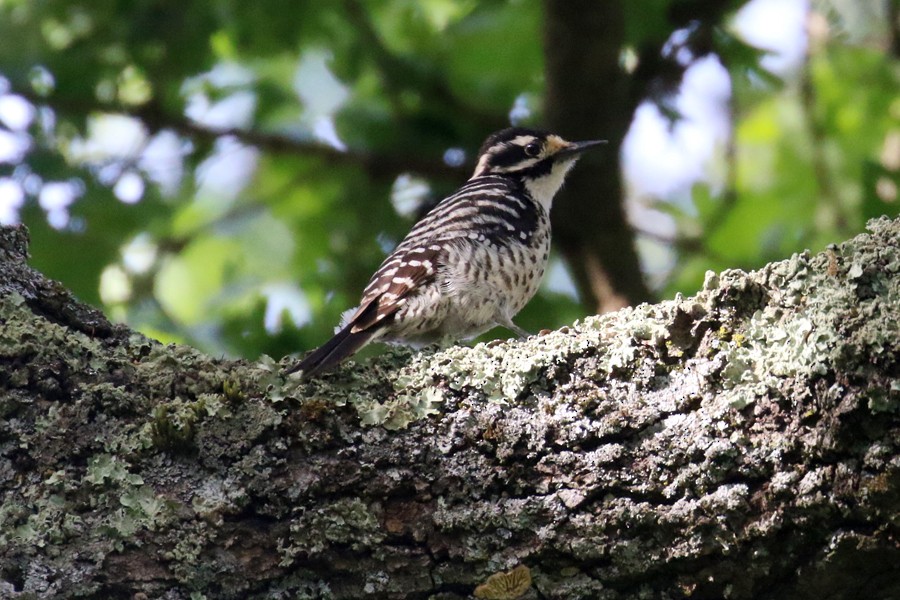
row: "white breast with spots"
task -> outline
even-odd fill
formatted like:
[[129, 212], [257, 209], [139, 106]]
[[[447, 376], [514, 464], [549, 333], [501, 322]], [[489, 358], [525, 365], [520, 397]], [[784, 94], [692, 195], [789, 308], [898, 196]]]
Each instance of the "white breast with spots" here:
[[515, 242], [498, 246], [489, 244], [457, 246], [451, 250], [447, 264], [439, 275], [442, 285], [442, 299], [444, 318], [439, 327], [443, 335], [449, 335], [460, 338], [474, 337], [508, 319], [512, 319], [527, 303], [538, 290], [546, 267], [550, 242], [548, 228], [544, 230], [526, 244]]

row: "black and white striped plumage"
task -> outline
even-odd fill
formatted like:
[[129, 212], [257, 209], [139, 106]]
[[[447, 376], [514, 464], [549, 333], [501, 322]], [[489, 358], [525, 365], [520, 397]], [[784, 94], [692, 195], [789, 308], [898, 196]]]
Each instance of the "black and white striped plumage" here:
[[511, 320], [537, 292], [548, 259], [550, 244], [550, 209], [554, 195], [582, 151], [603, 142], [570, 143], [553, 134], [522, 128], [510, 128], [491, 135], [482, 146], [474, 174], [462, 187], [436, 205], [413, 229], [381, 265], [364, 290], [360, 305], [334, 337], [288, 370], [310, 376], [330, 368], [372, 340], [424, 343], [449, 337], [459, 339], [470, 338], [499, 325], [526, 336]]

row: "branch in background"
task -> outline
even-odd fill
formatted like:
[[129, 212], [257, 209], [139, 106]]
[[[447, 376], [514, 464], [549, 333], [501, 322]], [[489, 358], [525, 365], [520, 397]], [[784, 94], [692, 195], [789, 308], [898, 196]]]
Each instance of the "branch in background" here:
[[448, 166], [441, 159], [431, 160], [414, 155], [396, 156], [373, 154], [357, 150], [342, 151], [317, 142], [302, 140], [282, 135], [235, 128], [223, 129], [212, 129], [185, 117], [167, 114], [152, 106], [146, 106], [130, 113], [145, 123], [151, 131], [171, 129], [190, 137], [211, 141], [223, 136], [232, 136], [246, 144], [255, 146], [269, 152], [319, 157], [330, 163], [361, 167], [373, 179], [390, 181], [403, 172], [411, 172], [430, 177], [445, 179], [458, 179], [461, 172], [460, 168]]
[[582, 161], [592, 166], [574, 171], [554, 207], [554, 234], [570, 266], [580, 295], [591, 309], [601, 313], [649, 300], [652, 296], [644, 281], [635, 247], [634, 233], [626, 221], [618, 152], [636, 105], [629, 97], [630, 82], [619, 64], [619, 54], [624, 42], [624, 16], [620, 2], [596, 2], [592, 0], [545, 0], [546, 114], [548, 125], [566, 137], [578, 139], [609, 139], [610, 145], [595, 156], [585, 156]]
[[282, 135], [237, 128], [219, 129], [207, 127], [182, 115], [171, 114], [154, 103], [138, 107], [131, 107], [75, 101], [57, 96], [44, 97], [26, 89], [15, 89], [17, 93], [36, 105], [48, 106], [59, 114], [68, 115], [82, 119], [94, 113], [120, 113], [137, 118], [153, 133], [168, 129], [190, 138], [210, 144], [220, 137], [232, 136], [244, 144], [255, 146], [267, 152], [318, 157], [332, 164], [360, 167], [373, 179], [381, 181], [391, 181], [399, 174], [409, 172], [438, 179], [459, 180], [464, 168], [449, 166], [438, 157], [431, 160], [415, 154], [405, 155], [387, 155], [373, 154], [358, 150], [342, 151], [311, 140], [303, 140]]

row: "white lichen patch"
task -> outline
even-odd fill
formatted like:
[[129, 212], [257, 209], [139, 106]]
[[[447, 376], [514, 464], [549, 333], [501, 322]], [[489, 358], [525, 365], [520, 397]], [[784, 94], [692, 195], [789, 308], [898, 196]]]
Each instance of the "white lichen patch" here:
[[[725, 366], [722, 372], [727, 390], [721, 400], [735, 408], [742, 408], [779, 386], [780, 381], [789, 377], [809, 378], [827, 373], [839, 359], [843, 342], [838, 324], [839, 316], [846, 313], [859, 304], [858, 292], [855, 285], [848, 286], [841, 278], [828, 275], [821, 258], [811, 260], [806, 252], [783, 262], [770, 265], [763, 271], [750, 275], [766, 286], [770, 297], [767, 305], [757, 311], [724, 348]], [[844, 246], [844, 258], [849, 262], [848, 275], [852, 280], [861, 278], [867, 271], [866, 261], [872, 257], [854, 255], [851, 243]], [[876, 344], [886, 347], [898, 339], [895, 318], [893, 332], [888, 331]], [[899, 292], [894, 286], [880, 291], [888, 300]], [[889, 264], [900, 263], [900, 259], [890, 259]]]
[[404, 391], [385, 401], [381, 402], [372, 397], [358, 396], [353, 403], [359, 414], [362, 425], [381, 425], [389, 430], [403, 429], [410, 423], [438, 412], [437, 407], [443, 402], [443, 395], [440, 389], [434, 388], [427, 388], [417, 392]]
[[286, 566], [291, 565], [297, 555], [315, 556], [333, 544], [348, 545], [352, 550], [380, 543], [386, 535], [380, 526], [378, 517], [368, 505], [361, 500], [354, 498], [349, 499], [343, 498], [326, 505], [310, 509], [301, 509], [291, 521], [289, 538], [280, 540], [279, 551], [282, 557], [281, 565]]
[[232, 480], [211, 477], [204, 481], [203, 485], [194, 490], [191, 499], [191, 506], [197, 515], [213, 523], [220, 524], [225, 515], [237, 513], [246, 503], [247, 496], [244, 488], [235, 484]]
[[540, 379], [543, 370], [555, 364], [565, 363], [571, 356], [599, 350], [598, 366], [602, 372], [609, 373], [631, 367], [639, 356], [640, 344], [657, 345], [668, 337], [671, 315], [676, 307], [675, 301], [659, 305], [644, 305], [619, 311], [613, 315], [589, 317], [564, 330], [495, 345], [479, 344], [471, 348], [460, 345], [429, 355], [418, 355], [400, 371], [393, 383], [396, 390], [408, 390], [430, 386], [441, 380], [452, 390], [473, 389], [484, 395], [488, 401], [512, 402], [525, 393], [529, 386]]

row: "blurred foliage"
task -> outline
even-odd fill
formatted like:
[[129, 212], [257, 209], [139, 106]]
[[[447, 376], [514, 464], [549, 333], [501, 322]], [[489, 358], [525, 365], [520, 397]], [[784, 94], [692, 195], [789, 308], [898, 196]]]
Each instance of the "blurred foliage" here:
[[[353, 307], [368, 277], [424, 208], [464, 180], [483, 136], [511, 121], [540, 124], [544, 56], [541, 3], [527, 0], [393, 0], [314, 2], [220, 0], [178, 3], [161, 0], [0, 0], [0, 92], [37, 109], [23, 128], [1, 120], [4, 140], [19, 140], [27, 149], [0, 166], [0, 190], [12, 184], [23, 193], [19, 218], [31, 228], [33, 264], [109, 314], [161, 340], [186, 342], [213, 352], [253, 358], [263, 352], [277, 357], [322, 343], [345, 309]], [[759, 67], [760, 53], [725, 32], [715, 47], [733, 82], [731, 148], [722, 148], [722, 185], [697, 182], [687, 205], [656, 198], [653, 204], [676, 224], [673, 237], [654, 240], [674, 265], [654, 281], [660, 297], [696, 290], [706, 269], [753, 268], [807, 247], [817, 249], [858, 232], [870, 216], [899, 213], [900, 123], [897, 57], [890, 56], [890, 31], [879, 12], [821, 2], [814, 5], [819, 31], [812, 36], [807, 64], [782, 84]], [[626, 1], [624, 65], [631, 50], [667, 38], [704, 4], [672, 0]], [[529, 330], [560, 326], [583, 314], [560, 267], [518, 321]], [[67, 191], [55, 201], [46, 185], [63, 182]]]
[[731, 267], [753, 268], [807, 248], [817, 250], [860, 231], [871, 217], [900, 214], [900, 86], [900, 62], [885, 53], [886, 39], [871, 36], [850, 44], [840, 30], [825, 30], [839, 25], [838, 20], [828, 24], [821, 13], [812, 17], [812, 39], [806, 66], [788, 86], [774, 90], [751, 79], [736, 79], [733, 173], [731, 188], [714, 197], [707, 186], [698, 186], [693, 195], [695, 214], [682, 217], [679, 230], [698, 232], [681, 255], [680, 262], [667, 283], [668, 291], [692, 290], [707, 269], [719, 270]]

